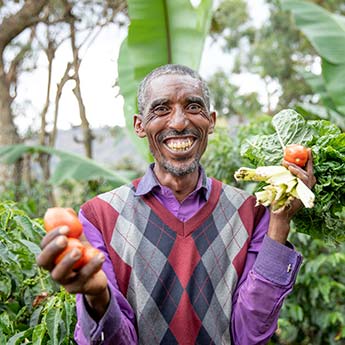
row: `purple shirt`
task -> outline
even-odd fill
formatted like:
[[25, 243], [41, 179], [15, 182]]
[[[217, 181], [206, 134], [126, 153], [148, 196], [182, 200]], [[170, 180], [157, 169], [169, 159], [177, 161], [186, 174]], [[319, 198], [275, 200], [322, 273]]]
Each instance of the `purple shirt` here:
[[[254, 345], [266, 344], [275, 331], [283, 299], [291, 291], [302, 260], [301, 255], [288, 246], [283, 245], [269, 238], [266, 234], [269, 222], [269, 211], [267, 210], [254, 232], [248, 250], [245, 267], [237, 285], [232, 301], [233, 305], [231, 320], [232, 343], [236, 345]], [[111, 298], [106, 313], [98, 323], [91, 318], [87, 310], [87, 303], [81, 294], [77, 295], [77, 312], [78, 320], [75, 332], [75, 339], [79, 345], [98, 344], [119, 344], [130, 345], [138, 343], [135, 328], [135, 318], [133, 310], [118, 288], [112, 264], [100, 232], [89, 222], [81, 210], [79, 217], [82, 222], [85, 235], [91, 244], [104, 252], [106, 259], [103, 265], [103, 269], [108, 278]], [[212, 180], [206, 177], [204, 170], [200, 168], [200, 176], [195, 190], [180, 203], [169, 188], [160, 185], [153, 172], [151, 165], [137, 187], [136, 195], [144, 195], [150, 192], [172, 213], [181, 220], [185, 221], [192, 217], [207, 201], [212, 187]]]

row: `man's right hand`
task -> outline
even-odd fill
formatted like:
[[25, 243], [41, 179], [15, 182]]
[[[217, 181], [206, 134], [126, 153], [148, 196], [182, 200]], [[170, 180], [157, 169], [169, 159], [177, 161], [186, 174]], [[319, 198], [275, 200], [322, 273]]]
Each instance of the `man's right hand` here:
[[[68, 227], [61, 227], [51, 231], [45, 235], [41, 242], [42, 251], [37, 258], [37, 262], [39, 266], [50, 271], [52, 279], [63, 286], [69, 293], [80, 293], [84, 295], [91, 309], [94, 318], [99, 319], [105, 312], [109, 302], [110, 297], [107, 285], [107, 277], [101, 268], [105, 258], [103, 253], [98, 254], [88, 263], [80, 269], [76, 271], [72, 269], [73, 265], [79, 260], [82, 254], [76, 247], [71, 251], [57, 264], [53, 262], [59, 254], [66, 248], [67, 244]], [[90, 245], [83, 234], [80, 239], [84, 246], [90, 246]]]

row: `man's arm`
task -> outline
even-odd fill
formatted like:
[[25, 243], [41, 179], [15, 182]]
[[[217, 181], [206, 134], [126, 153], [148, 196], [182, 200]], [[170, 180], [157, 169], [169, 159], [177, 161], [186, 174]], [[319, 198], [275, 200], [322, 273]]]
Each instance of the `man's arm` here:
[[272, 239], [266, 235], [269, 224], [269, 212], [268, 209], [254, 232], [248, 251], [246, 262], [243, 273], [235, 291], [233, 298], [233, 307], [231, 321], [231, 332], [234, 345], [261, 345], [266, 344], [276, 330], [280, 309], [285, 298], [291, 291], [297, 275], [298, 270], [302, 261], [301, 255], [292, 249], [291, 246], [284, 245]]
[[[284, 299], [292, 290], [302, 258], [287, 242], [288, 235], [290, 230], [290, 221], [302, 205], [300, 199], [293, 199], [289, 206], [277, 212], [267, 212], [255, 230], [249, 247], [245, 269], [233, 297], [233, 308], [231, 326], [233, 340], [236, 345], [265, 345], [276, 329], [280, 310]], [[308, 160], [305, 170], [294, 164], [285, 161], [281, 163], [311, 189], [316, 182], [313, 172], [312, 151], [308, 149]]]
[[[95, 228], [88, 228], [86, 218], [83, 224], [85, 233], [98, 235], [100, 241], [97, 243], [93, 237], [88, 235], [93, 245], [101, 251], [78, 271], [73, 270], [74, 264], [80, 259], [82, 252], [78, 248], [74, 248], [64, 256], [62, 260], [56, 264], [55, 259], [67, 246], [69, 228], [65, 226], [59, 227], [48, 232], [41, 241], [41, 252], [36, 259], [39, 266], [50, 271], [52, 279], [61, 285], [70, 293], [81, 294], [82, 298], [78, 297], [77, 310], [79, 319], [76, 330], [76, 339], [80, 345], [98, 344], [102, 339], [102, 344], [137, 344], [137, 338], [134, 325], [134, 313], [126, 300], [119, 291], [117, 286], [114, 272], [102, 239], [101, 233]], [[91, 246], [84, 234], [79, 238], [85, 246]]]
[[124, 344], [126, 345], [137, 344], [137, 337], [135, 327], [135, 319], [133, 310], [125, 298], [119, 290], [111, 260], [108, 253], [102, 237], [100, 231], [93, 226], [87, 219], [81, 210], [79, 217], [82, 223], [85, 236], [90, 244], [104, 253], [105, 259], [102, 268], [108, 279], [108, 287], [107, 291], [109, 299], [104, 301], [87, 295], [77, 294], [77, 324], [75, 332], [75, 339], [79, 345], [91, 344], [100, 342], [105, 345], [110, 344]]

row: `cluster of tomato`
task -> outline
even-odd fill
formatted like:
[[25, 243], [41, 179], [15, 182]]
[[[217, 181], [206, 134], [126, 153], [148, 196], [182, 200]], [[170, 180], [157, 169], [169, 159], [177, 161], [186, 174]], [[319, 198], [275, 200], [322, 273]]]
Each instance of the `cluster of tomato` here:
[[73, 270], [78, 270], [89, 262], [95, 256], [101, 252], [97, 249], [92, 247], [87, 247], [83, 245], [79, 238], [82, 234], [83, 230], [82, 225], [78, 218], [76, 213], [72, 208], [54, 207], [47, 210], [44, 216], [44, 227], [47, 232], [62, 226], [68, 226], [69, 230], [68, 235], [68, 242], [66, 248], [57, 256], [55, 260], [55, 264], [58, 264], [72, 249], [76, 248], [81, 251], [82, 255], [80, 259], [73, 265]]

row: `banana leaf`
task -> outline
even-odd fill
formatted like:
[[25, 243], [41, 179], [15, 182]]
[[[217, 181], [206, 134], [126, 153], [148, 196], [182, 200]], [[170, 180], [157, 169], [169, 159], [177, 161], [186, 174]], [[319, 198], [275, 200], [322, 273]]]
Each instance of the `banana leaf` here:
[[128, 183], [134, 175], [116, 172], [103, 166], [91, 159], [72, 153], [45, 146], [17, 144], [15, 145], [8, 145], [0, 148], [0, 162], [8, 164], [13, 164], [25, 154], [45, 153], [57, 156], [59, 159], [58, 163], [55, 168], [49, 182], [55, 185], [58, 185], [68, 180], [85, 181], [101, 178], [105, 180], [110, 181], [116, 186]]
[[332, 100], [337, 111], [345, 118], [345, 86], [344, 82], [345, 76], [345, 17], [331, 13], [319, 6], [310, 2], [299, 0], [281, 0], [283, 9], [291, 11], [294, 17], [297, 26], [306, 36], [315, 49], [322, 58], [322, 76], [325, 87], [329, 96]]

